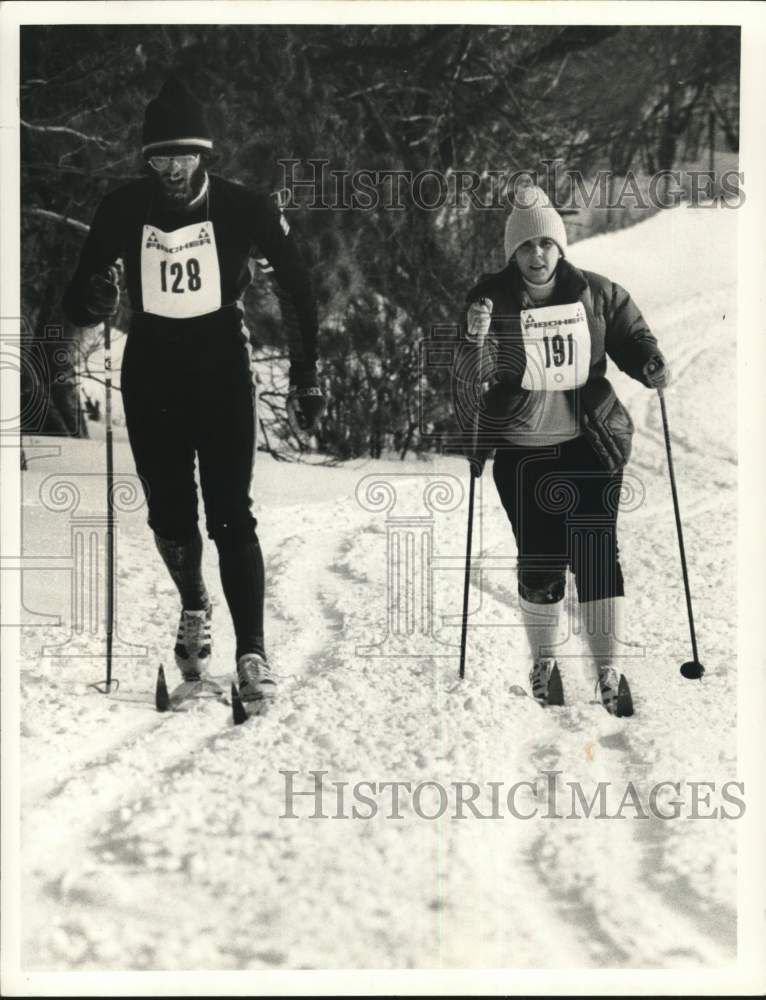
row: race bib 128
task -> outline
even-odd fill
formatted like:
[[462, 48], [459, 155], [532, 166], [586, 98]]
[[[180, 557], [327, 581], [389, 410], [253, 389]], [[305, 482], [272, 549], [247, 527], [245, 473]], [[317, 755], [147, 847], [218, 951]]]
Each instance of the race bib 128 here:
[[218, 310], [221, 306], [220, 270], [213, 226], [209, 220], [166, 233], [156, 227], [145, 225], [143, 229], [141, 256], [141, 280], [144, 311], [160, 316], [179, 319], [195, 317]]
[[521, 311], [521, 324], [526, 357], [526, 365], [522, 381], [522, 388], [532, 391], [562, 391], [572, 389], [584, 384], [588, 378], [590, 365], [591, 345], [590, 334], [584, 307], [580, 302]]

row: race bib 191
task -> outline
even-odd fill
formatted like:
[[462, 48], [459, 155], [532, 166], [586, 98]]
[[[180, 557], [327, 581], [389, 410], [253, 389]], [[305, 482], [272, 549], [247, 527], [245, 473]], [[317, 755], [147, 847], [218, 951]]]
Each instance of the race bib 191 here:
[[564, 391], [583, 385], [588, 379], [590, 365], [591, 345], [590, 334], [584, 307], [582, 302], [521, 310], [521, 324], [526, 357], [526, 365], [522, 381], [522, 388], [532, 391]]
[[144, 225], [141, 254], [141, 286], [144, 311], [158, 316], [181, 319], [199, 316], [218, 310], [221, 306], [221, 288], [219, 263], [213, 225], [209, 220], [166, 233], [156, 227]]

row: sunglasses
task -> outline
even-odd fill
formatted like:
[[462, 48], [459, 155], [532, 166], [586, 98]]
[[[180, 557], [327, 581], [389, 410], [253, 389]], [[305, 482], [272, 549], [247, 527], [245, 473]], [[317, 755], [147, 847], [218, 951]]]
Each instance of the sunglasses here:
[[183, 168], [187, 168], [195, 166], [199, 163], [200, 158], [200, 154], [183, 154], [172, 156], [153, 156], [148, 158], [148, 162], [152, 168], [159, 172], [168, 170], [174, 162]]

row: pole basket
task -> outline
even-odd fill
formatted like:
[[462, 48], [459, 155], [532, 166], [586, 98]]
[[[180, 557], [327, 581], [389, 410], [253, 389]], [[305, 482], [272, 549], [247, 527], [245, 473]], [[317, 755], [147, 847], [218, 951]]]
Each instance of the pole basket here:
[[94, 689], [100, 693], [107, 695], [114, 691], [118, 691], [120, 682], [114, 678], [89, 684], [88, 687]]
[[696, 660], [692, 660], [682, 664], [680, 671], [683, 677], [687, 679], [701, 679], [705, 671], [704, 666]]

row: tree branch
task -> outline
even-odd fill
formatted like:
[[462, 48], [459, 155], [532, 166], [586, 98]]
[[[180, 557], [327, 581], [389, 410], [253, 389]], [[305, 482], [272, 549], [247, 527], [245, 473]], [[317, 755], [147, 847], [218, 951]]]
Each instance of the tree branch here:
[[99, 137], [90, 136], [69, 127], [49, 125], [47, 126], [33, 124], [20, 119], [20, 124], [31, 131], [43, 133], [55, 133], [72, 135], [84, 141], [93, 143], [103, 150], [107, 149], [115, 145], [114, 143]]
[[50, 220], [64, 223], [71, 226], [81, 232], [89, 232], [90, 227], [86, 224], [77, 220], [49, 210], [38, 208], [26, 208], [23, 210], [33, 215], [37, 215]]

